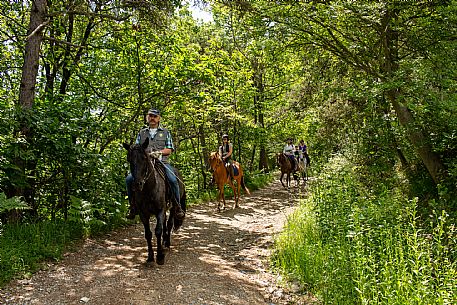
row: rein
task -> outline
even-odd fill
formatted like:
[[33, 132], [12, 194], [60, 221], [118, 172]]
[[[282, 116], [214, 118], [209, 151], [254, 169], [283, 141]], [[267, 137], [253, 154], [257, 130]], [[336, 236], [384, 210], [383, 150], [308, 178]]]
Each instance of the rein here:
[[[164, 170], [169, 170], [176, 178], [176, 179], [184, 185], [184, 181], [181, 180], [175, 173], [176, 172], [171, 171], [162, 161], [156, 158], [154, 158], [154, 161], [156, 161], [160, 162], [163, 166]], [[166, 172], [159, 170], [158, 171], [162, 178], [164, 178], [166, 180], [164, 176]], [[154, 169], [154, 164], [153, 167]], [[155, 162], [154, 163], [155, 165]]]
[[151, 176], [153, 172], [151, 169], [151, 166], [153, 170], [154, 168], [155, 170], [153, 162], [148, 160], [148, 165], [146, 171], [146, 173], [141, 182], [141, 184], [145, 184], [146, 182]]

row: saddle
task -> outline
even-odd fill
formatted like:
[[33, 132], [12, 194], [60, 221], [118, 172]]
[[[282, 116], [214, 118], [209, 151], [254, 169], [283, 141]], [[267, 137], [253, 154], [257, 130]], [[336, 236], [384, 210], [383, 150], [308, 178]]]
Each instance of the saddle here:
[[[232, 172], [233, 174], [233, 176], [237, 176], [239, 173], [238, 169], [232, 162], [231, 166], [230, 163], [226, 163], [225, 166], [228, 173]], [[230, 172], [230, 165], [232, 170]]]

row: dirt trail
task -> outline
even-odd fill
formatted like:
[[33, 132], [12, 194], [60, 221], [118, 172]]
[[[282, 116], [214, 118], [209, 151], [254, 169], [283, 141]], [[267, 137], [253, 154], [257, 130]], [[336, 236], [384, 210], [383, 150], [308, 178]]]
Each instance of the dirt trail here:
[[281, 288], [280, 277], [268, 272], [268, 258], [274, 235], [281, 230], [288, 214], [292, 212], [298, 201], [298, 196], [287, 192], [278, 183], [274, 182], [264, 189], [254, 192], [250, 196], [243, 195], [240, 208], [226, 210], [220, 213], [215, 212], [215, 202], [190, 208], [182, 229], [173, 235], [171, 249], [167, 254], [166, 263], [162, 267], [156, 264], [146, 265], [147, 252], [141, 223], [122, 229], [100, 238], [86, 240], [78, 251], [65, 255], [64, 259], [58, 263], [49, 265], [48, 270], [38, 272], [29, 279], [15, 281], [0, 291], [0, 304], [162, 304], [308, 304], [308, 298], [298, 294], [296, 285], [288, 285], [292, 288]]

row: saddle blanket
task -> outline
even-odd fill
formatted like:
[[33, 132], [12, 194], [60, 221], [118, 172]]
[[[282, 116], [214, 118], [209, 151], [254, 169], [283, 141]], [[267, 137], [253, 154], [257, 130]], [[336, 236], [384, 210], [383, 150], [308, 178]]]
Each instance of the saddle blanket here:
[[234, 175], [237, 176], [239, 174], [238, 169], [235, 165], [232, 165]]

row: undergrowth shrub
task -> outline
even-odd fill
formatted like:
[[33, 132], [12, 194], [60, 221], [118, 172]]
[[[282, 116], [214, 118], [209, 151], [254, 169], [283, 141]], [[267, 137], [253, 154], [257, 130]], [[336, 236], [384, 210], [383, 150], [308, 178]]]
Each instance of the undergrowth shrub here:
[[444, 210], [436, 210], [426, 219], [420, 218], [417, 213], [417, 198], [410, 199], [405, 196], [402, 189], [378, 183], [376, 190], [366, 188], [357, 178], [357, 169], [343, 158], [335, 157], [323, 171], [321, 176], [310, 187], [310, 196], [302, 201], [301, 205], [289, 219], [284, 232], [276, 239], [274, 255], [272, 261], [274, 266], [290, 277], [297, 279], [326, 304], [457, 304], [457, 289], [454, 282], [457, 275], [457, 267], [455, 259], [455, 247], [457, 236], [454, 221]]

